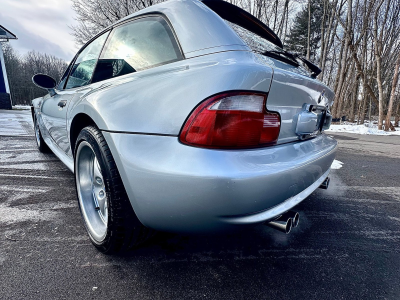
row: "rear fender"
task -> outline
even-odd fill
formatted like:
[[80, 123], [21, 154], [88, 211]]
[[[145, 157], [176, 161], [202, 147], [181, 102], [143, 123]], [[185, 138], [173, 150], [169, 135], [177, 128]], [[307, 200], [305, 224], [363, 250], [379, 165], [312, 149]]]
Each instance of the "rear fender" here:
[[245, 51], [231, 51], [212, 54], [181, 61], [150, 69], [102, 82], [106, 87], [99, 92], [92, 93], [85, 98], [90, 104], [91, 109], [97, 111], [101, 118], [97, 116], [99, 129], [123, 132], [160, 134], [169, 135], [178, 135], [186, 119], [196, 106], [205, 99], [213, 95], [226, 91], [243, 90], [263, 92], [267, 93], [270, 88], [273, 72], [271, 67], [259, 64], [255, 62], [253, 53]]

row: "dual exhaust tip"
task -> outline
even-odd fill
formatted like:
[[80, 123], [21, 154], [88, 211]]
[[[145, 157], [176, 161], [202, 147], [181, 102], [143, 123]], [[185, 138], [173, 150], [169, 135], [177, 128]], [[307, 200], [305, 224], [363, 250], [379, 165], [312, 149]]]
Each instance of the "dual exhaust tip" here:
[[328, 189], [330, 181], [330, 179], [328, 176], [324, 181], [319, 187], [319, 188], [324, 189]]
[[289, 234], [292, 228], [298, 226], [300, 217], [298, 212], [292, 211], [288, 211], [282, 215], [278, 218], [272, 221], [266, 223], [266, 225], [270, 227], [285, 233]]

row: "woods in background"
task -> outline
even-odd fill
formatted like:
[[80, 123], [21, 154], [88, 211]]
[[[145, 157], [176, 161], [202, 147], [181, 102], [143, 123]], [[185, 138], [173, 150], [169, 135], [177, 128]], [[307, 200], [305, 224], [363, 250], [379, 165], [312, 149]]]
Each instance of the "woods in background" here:
[[32, 99], [43, 96], [48, 92], [35, 86], [32, 82], [32, 77], [34, 74], [41, 73], [49, 75], [58, 81], [67, 67], [67, 63], [63, 60], [51, 55], [39, 53], [35, 51], [31, 51], [21, 57], [9, 44], [3, 44], [4, 56], [12, 100], [14, 105], [30, 105]]
[[[399, 70], [400, 60], [400, 0], [227, 0], [231, 3], [243, 8], [267, 24], [281, 39], [286, 50], [305, 56], [319, 65], [322, 71], [318, 78], [334, 90], [336, 95], [332, 111], [334, 118], [345, 118], [362, 124], [371, 114], [379, 116], [378, 125], [379, 129], [394, 129], [389, 121], [393, 115], [398, 126], [400, 111]], [[72, 28], [77, 45], [82, 45], [98, 32], [120, 19], [141, 9], [163, 1], [161, 0], [71, 0], [78, 24]], [[21, 58], [9, 48], [6, 61], [12, 88], [13, 99], [32, 99], [43, 92], [30, 84], [30, 78], [37, 69], [58, 79], [65, 68], [65, 63], [52, 56], [32, 52]], [[384, 119], [388, 125], [384, 126]]]

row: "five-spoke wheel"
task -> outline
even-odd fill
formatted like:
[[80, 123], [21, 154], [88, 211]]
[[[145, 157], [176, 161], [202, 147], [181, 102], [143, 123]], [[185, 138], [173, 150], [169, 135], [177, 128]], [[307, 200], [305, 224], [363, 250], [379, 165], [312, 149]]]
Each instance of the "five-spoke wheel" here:
[[99, 163], [93, 150], [89, 143], [83, 140], [79, 145], [76, 152], [76, 180], [78, 199], [82, 210], [82, 214], [86, 223], [88, 229], [95, 240], [99, 242], [103, 241], [106, 235], [107, 231], [108, 217], [107, 198], [104, 181]]

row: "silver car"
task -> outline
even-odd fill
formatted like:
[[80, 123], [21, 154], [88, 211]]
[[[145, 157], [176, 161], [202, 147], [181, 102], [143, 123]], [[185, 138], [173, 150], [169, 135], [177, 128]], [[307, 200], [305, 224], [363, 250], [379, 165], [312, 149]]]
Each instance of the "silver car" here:
[[334, 96], [333, 91], [315, 78], [320, 71], [315, 65], [301, 57], [283, 50], [281, 42], [274, 32], [259, 20], [236, 6], [223, 1], [172, 0], [139, 11], [117, 22], [93, 38], [78, 52], [58, 84], [48, 76], [39, 73], [32, 78], [35, 84], [50, 91], [46, 96], [33, 100], [32, 112], [39, 151], [51, 150], [75, 175], [77, 197], [87, 231], [92, 242], [100, 251], [109, 253], [130, 248], [147, 239], [155, 230], [179, 232], [197, 232], [227, 230], [250, 225], [264, 223], [286, 232], [298, 223], [298, 214], [290, 210], [321, 186], [327, 188], [331, 166], [338, 143], [322, 131], [330, 126], [329, 108]]

